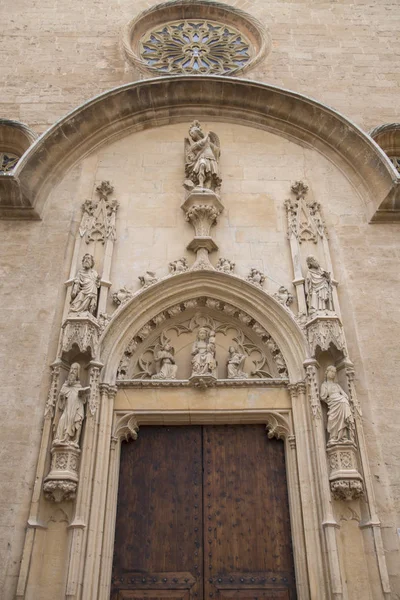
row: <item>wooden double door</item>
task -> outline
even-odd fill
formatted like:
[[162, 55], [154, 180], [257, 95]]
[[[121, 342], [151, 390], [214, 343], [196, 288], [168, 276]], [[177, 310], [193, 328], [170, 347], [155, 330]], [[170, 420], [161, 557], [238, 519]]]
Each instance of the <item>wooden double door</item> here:
[[122, 443], [111, 600], [161, 600], [294, 600], [296, 596], [283, 442], [268, 439], [263, 425], [224, 426], [141, 427], [138, 440]]

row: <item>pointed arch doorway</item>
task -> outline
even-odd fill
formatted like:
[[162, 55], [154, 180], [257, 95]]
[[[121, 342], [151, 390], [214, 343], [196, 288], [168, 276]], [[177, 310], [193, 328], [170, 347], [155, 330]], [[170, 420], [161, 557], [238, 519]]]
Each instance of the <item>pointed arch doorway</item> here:
[[132, 599], [147, 600], [162, 598], [174, 600], [232, 599], [295, 600], [296, 594], [283, 440], [267, 438], [265, 427], [261, 424], [243, 425], [142, 426], [137, 440], [122, 443], [111, 596], [112, 600]]

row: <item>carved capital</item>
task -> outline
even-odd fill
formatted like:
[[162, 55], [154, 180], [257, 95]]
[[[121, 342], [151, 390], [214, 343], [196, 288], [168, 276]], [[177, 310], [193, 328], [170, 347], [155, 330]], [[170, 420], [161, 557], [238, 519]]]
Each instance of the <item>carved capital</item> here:
[[107, 383], [100, 383], [99, 385], [100, 393], [103, 395], [107, 395], [110, 400], [114, 400], [116, 394], [118, 390], [119, 389], [115, 386], [111, 385]]
[[117, 414], [111, 439], [112, 444], [116, 445], [119, 442], [123, 440], [127, 441], [130, 439], [136, 440], [138, 436], [139, 428], [135, 415], [131, 413], [125, 413], [121, 414]]
[[300, 395], [305, 395], [307, 389], [305, 381], [300, 381], [295, 383], [294, 383], [287, 386], [292, 399], [296, 398]]

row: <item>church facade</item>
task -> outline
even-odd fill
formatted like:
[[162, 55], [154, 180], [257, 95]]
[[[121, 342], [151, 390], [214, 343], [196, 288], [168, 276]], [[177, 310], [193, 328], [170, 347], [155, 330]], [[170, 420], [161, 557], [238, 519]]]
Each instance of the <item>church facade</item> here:
[[41, 0], [35, 4], [17, 3], [4, 9], [4, 48], [14, 56], [3, 65], [6, 75], [0, 119], [0, 176], [2, 383], [0, 586], [4, 600], [240, 599], [287, 600], [394, 600], [400, 597], [400, 464], [399, 353], [400, 162], [398, 13], [395, 2], [290, 2], [182, 0], [107, 3], [69, 4], [68, 11]]

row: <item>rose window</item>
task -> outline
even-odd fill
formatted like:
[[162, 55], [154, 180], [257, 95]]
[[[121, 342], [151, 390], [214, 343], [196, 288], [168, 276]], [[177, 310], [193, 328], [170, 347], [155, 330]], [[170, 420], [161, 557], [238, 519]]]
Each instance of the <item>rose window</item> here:
[[148, 67], [165, 73], [174, 74], [229, 74], [244, 67], [252, 58], [251, 45], [242, 33], [232, 27], [217, 22], [206, 20], [186, 20], [167, 24], [152, 30], [142, 38], [140, 48], [141, 57]]

